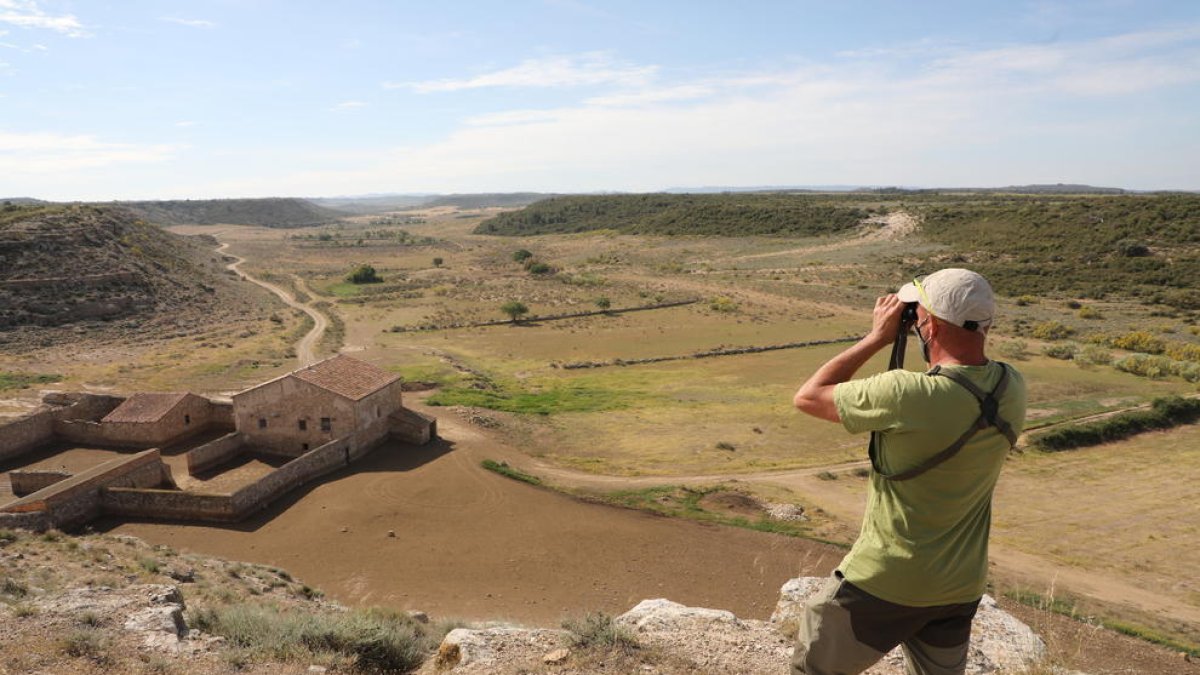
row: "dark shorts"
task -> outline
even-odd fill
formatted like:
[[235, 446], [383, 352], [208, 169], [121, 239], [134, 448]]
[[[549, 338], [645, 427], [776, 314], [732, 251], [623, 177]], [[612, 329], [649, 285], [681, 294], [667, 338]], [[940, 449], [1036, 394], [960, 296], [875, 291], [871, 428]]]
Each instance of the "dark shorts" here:
[[948, 675], [964, 673], [972, 623], [979, 601], [930, 607], [911, 607], [897, 604], [875, 597], [841, 578], [840, 573], [829, 579], [825, 586], [810, 599], [802, 618], [792, 664], [793, 674], [822, 675], [859, 673], [872, 665], [897, 646], [902, 645], [907, 658], [908, 672], [920, 675]]

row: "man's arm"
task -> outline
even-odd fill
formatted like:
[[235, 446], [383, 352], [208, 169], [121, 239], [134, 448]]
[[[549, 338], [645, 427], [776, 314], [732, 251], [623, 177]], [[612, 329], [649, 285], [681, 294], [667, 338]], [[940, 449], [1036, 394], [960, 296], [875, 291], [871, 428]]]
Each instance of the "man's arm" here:
[[900, 317], [905, 304], [894, 295], [889, 295], [877, 299], [873, 315], [873, 324], [871, 332], [859, 341], [824, 364], [803, 384], [794, 396], [793, 402], [796, 407], [807, 414], [832, 422], [841, 422], [834, 400], [834, 390], [836, 385], [850, 380], [854, 375], [871, 357], [894, 341], [899, 329]]

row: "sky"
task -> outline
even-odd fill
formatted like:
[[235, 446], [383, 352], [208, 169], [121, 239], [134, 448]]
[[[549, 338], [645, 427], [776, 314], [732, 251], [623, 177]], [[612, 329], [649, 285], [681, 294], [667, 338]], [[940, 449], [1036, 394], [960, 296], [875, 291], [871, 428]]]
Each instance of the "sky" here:
[[1200, 3], [1194, 0], [988, 1], [565, 0], [391, 1], [227, 0], [0, 0], [0, 197], [82, 200], [352, 195], [382, 193], [655, 191], [669, 188], [834, 185], [978, 187], [1041, 183], [1078, 183], [1134, 189], [1200, 189]]

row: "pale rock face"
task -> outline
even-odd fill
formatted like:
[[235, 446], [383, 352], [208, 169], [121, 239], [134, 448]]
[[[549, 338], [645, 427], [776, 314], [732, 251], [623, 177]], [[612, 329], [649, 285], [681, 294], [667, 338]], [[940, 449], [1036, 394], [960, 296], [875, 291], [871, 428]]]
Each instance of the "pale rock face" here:
[[[826, 578], [805, 577], [789, 580], [781, 590], [780, 600], [770, 622], [741, 619], [726, 610], [690, 607], [664, 599], [645, 600], [613, 621], [633, 634], [639, 644], [669, 656], [675, 669], [655, 672], [705, 672], [752, 675], [788, 671], [796, 628], [807, 599], [824, 585]], [[570, 636], [566, 631], [496, 626], [480, 629], [455, 629], [445, 637], [437, 659], [426, 664], [421, 673], [517, 673], [543, 664], [548, 657], [571, 673], [575, 654], [564, 648]], [[1019, 673], [1040, 661], [1046, 652], [1043, 642], [1025, 624], [998, 608], [993, 598], [985, 596], [976, 615], [966, 673]], [[869, 670], [867, 675], [904, 675], [905, 669], [903, 652], [898, 648]]]

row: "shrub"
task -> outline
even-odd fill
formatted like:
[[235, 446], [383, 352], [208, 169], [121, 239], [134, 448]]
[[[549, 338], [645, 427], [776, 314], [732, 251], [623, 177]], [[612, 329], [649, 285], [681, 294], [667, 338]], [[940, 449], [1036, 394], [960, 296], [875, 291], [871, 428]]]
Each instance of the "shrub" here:
[[1116, 361], [1112, 364], [1116, 369], [1136, 375], [1157, 379], [1171, 374], [1171, 360], [1164, 357], [1144, 354], [1132, 354]]
[[1134, 331], [1121, 335], [1107, 337], [1107, 344], [1112, 347], [1125, 350], [1150, 354], [1162, 354], [1166, 348], [1166, 342], [1161, 338], [1147, 331]]
[[1073, 344], [1052, 344], [1044, 347], [1043, 352], [1047, 357], [1063, 360], [1070, 360], [1074, 359], [1078, 351], [1078, 347]]
[[997, 352], [1005, 358], [1012, 360], [1024, 360], [1028, 358], [1028, 346], [1026, 342], [1022, 340], [1009, 340], [999, 343], [996, 347]]
[[69, 656], [89, 659], [101, 664], [107, 663], [111, 660], [106, 652], [110, 643], [103, 635], [93, 628], [74, 630], [62, 638], [60, 642], [60, 650]]
[[738, 303], [726, 296], [718, 296], [711, 299], [710, 304], [710, 309], [720, 312], [727, 313], [731, 313], [737, 311], [738, 307]]
[[1094, 320], [1098, 320], [1103, 318], [1103, 314], [1091, 306], [1084, 306], [1078, 312], [1078, 316], [1083, 319]]
[[512, 255], [512, 259], [516, 262], [523, 262], [533, 257], [533, 253], [529, 251], [524, 249], [516, 250]]
[[435, 257], [431, 260], [434, 267], [441, 267], [445, 260], [441, 257]]
[[359, 284], [378, 283], [384, 281], [378, 275], [375, 269], [371, 265], [363, 264], [354, 269], [347, 277], [347, 280], [354, 284]]
[[1031, 330], [1031, 336], [1036, 339], [1052, 341], [1066, 339], [1075, 333], [1074, 329], [1060, 322], [1051, 320], [1039, 323], [1034, 325]]
[[1037, 298], [1031, 295], [1022, 295], [1016, 298], [1015, 303], [1018, 306], [1027, 306], [1038, 302]]
[[1179, 361], [1200, 361], [1200, 345], [1190, 343], [1176, 342], [1167, 346], [1165, 350], [1165, 354], [1172, 359]]
[[612, 618], [605, 613], [588, 613], [583, 619], [568, 619], [563, 621], [562, 627], [571, 633], [570, 640], [572, 647], [583, 649], [597, 649], [607, 651], [617, 651], [628, 654], [640, 649], [640, 645], [632, 632], [616, 624]]
[[595, 304], [599, 309], [603, 311], [607, 311], [611, 306], [611, 300], [607, 297], [603, 296], [595, 299]]
[[1107, 365], [1111, 363], [1112, 359], [1111, 353], [1099, 345], [1091, 344], [1083, 346], [1076, 354], [1074, 358], [1077, 363], [1088, 365]]
[[1081, 309], [1082, 305], [1083, 304], [1076, 300], [1068, 300], [1065, 304], [1067, 308], [1075, 310]]
[[554, 271], [552, 267], [546, 263], [542, 262], [537, 262], [532, 264], [528, 267], [528, 271], [532, 274], [537, 275], [545, 275], [550, 274]]
[[729, 451], [736, 451], [736, 446], [732, 443], [725, 441], [717, 442], [715, 447], [720, 450]]

